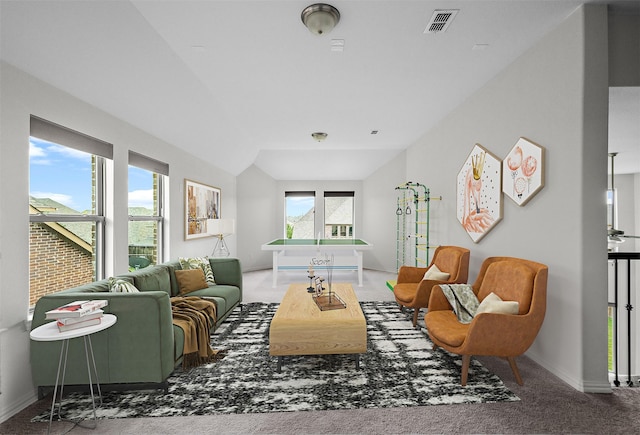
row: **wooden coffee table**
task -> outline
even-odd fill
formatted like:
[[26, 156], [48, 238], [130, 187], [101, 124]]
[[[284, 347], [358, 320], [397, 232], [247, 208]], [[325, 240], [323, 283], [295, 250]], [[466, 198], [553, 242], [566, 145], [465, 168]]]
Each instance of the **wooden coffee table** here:
[[283, 356], [302, 355], [339, 354], [354, 354], [357, 369], [359, 366], [359, 354], [367, 352], [367, 339], [366, 320], [350, 283], [334, 283], [331, 288], [346, 304], [346, 308], [326, 311], [321, 311], [307, 290], [308, 284], [291, 284], [285, 295], [270, 324], [269, 341], [269, 351], [271, 356], [278, 356], [278, 371], [281, 370]]

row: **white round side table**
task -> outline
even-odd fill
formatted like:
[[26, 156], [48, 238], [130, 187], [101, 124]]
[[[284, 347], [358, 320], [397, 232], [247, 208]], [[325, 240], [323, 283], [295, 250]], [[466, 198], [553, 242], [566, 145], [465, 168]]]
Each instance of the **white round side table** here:
[[[110, 327], [116, 323], [117, 317], [112, 314], [104, 314], [99, 324], [80, 328], [68, 331], [60, 332], [55, 320], [49, 323], [44, 324], [31, 331], [30, 338], [35, 341], [62, 341], [58, 367], [53, 395], [49, 424], [47, 433], [50, 432], [55, 406], [58, 385], [60, 385], [60, 392], [58, 414], [60, 417], [64, 385], [64, 377], [66, 369], [66, 364], [69, 345], [69, 341], [74, 338], [83, 337], [87, 364], [89, 387], [92, 399], [94, 422], [97, 424], [96, 410], [93, 383], [91, 372], [90, 357], [95, 377], [95, 381], [100, 399], [100, 403], [102, 403], [102, 397], [95, 362], [91, 341], [91, 335], [104, 330]], [[59, 376], [62, 369], [62, 377]]]

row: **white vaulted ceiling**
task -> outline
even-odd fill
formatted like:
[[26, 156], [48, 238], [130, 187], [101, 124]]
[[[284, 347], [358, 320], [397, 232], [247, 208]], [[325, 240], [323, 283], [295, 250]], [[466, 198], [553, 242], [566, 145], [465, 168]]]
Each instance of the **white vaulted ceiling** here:
[[[278, 180], [333, 179], [362, 180], [417, 140], [436, 123], [573, 12], [584, 0], [514, 1], [399, 1], [330, 1], [342, 14], [335, 30], [319, 37], [310, 33], [301, 22], [300, 13], [311, 1], [224, 1], [210, 0], [188, 1], [47, 1], [0, 1], [2, 34], [1, 59], [99, 108], [236, 175], [254, 164]], [[456, 9], [460, 10], [445, 33], [423, 34], [435, 9]], [[328, 132], [328, 138], [320, 144], [310, 137], [316, 131]], [[344, 51], [332, 51], [332, 40], [344, 41]], [[322, 166], [322, 171], [309, 171], [309, 161]], [[616, 172], [625, 172], [622, 160], [616, 162]]]

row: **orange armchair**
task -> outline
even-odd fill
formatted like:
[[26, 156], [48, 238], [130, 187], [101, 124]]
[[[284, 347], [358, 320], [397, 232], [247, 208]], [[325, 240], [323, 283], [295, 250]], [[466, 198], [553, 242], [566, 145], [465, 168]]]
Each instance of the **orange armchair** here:
[[524, 385], [516, 364], [515, 357], [521, 355], [531, 346], [542, 325], [546, 310], [546, 298], [548, 269], [546, 265], [527, 260], [509, 257], [490, 257], [483, 262], [477, 279], [472, 288], [480, 302], [492, 292], [505, 301], [518, 301], [518, 314], [501, 314], [490, 312], [478, 313], [468, 325], [460, 323], [439, 286], [434, 287], [430, 297], [429, 310], [425, 316], [426, 327], [435, 349], [441, 347], [452, 353], [462, 355], [461, 385], [466, 385], [471, 355], [499, 356], [507, 359], [519, 385]]
[[429, 267], [435, 264], [439, 270], [450, 275], [448, 280], [423, 280], [425, 273], [428, 269], [423, 267], [401, 266], [398, 275], [396, 284], [393, 289], [395, 298], [398, 304], [402, 307], [414, 308], [413, 322], [413, 326], [416, 326], [419, 313], [421, 308], [428, 308], [431, 290], [434, 285], [445, 283], [466, 283], [468, 278], [470, 251], [465, 248], [454, 246], [439, 246], [435, 251]]

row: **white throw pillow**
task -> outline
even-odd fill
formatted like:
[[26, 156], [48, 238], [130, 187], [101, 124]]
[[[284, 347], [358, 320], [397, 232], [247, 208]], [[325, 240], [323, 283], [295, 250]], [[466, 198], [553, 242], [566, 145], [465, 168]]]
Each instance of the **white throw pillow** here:
[[499, 296], [492, 292], [486, 297], [481, 301], [476, 311], [476, 315], [483, 313], [518, 314], [519, 310], [519, 303], [516, 301], [503, 301]]
[[438, 267], [434, 264], [426, 271], [426, 272], [423, 278], [423, 280], [428, 280], [445, 281], [449, 279], [450, 275], [451, 274], [440, 271]]
[[118, 279], [111, 277], [113, 278], [109, 278], [109, 291], [111, 292], [134, 293], [139, 291], [134, 285], [128, 281], [122, 279]]
[[209, 260], [207, 256], [203, 257], [195, 257], [191, 258], [183, 257], [179, 257], [179, 262], [183, 270], [186, 270], [200, 268], [203, 270], [207, 284], [210, 286], [216, 285], [215, 278]]

